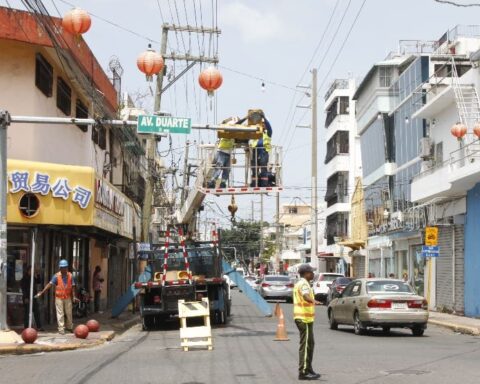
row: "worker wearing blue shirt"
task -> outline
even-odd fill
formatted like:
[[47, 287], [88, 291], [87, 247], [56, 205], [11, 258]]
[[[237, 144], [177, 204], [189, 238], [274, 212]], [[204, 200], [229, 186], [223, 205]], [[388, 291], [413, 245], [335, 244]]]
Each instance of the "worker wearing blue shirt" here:
[[251, 181], [251, 187], [266, 187], [268, 184], [268, 170], [269, 154], [271, 151], [271, 147], [272, 127], [263, 113], [263, 119], [265, 128], [261, 139], [250, 140], [250, 146], [253, 150], [251, 161], [252, 176]]

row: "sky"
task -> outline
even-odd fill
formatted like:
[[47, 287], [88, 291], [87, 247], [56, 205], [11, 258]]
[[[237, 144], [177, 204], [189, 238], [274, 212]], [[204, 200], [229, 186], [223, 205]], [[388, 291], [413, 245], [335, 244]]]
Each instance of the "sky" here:
[[[311, 130], [294, 127], [299, 124], [310, 124], [309, 110], [297, 109], [295, 105], [307, 105], [311, 102], [296, 85], [309, 85], [311, 80], [310, 70], [314, 67], [318, 68], [319, 97], [318, 101], [319, 201], [325, 193], [326, 180], [323, 175], [323, 161], [325, 154], [323, 96], [334, 79], [352, 77], [360, 81], [373, 64], [384, 59], [388, 53], [397, 49], [399, 40], [437, 40], [448, 30], [459, 24], [465, 25], [480, 24], [480, 7], [457, 7], [428, 0], [162, 0], [43, 0], [52, 16], [64, 15], [73, 5], [92, 13], [92, 28], [83, 36], [105, 71], [113, 55], [118, 58], [124, 70], [121, 88], [134, 96], [138, 103], [149, 109], [152, 105], [154, 84], [146, 82], [144, 75], [136, 68], [136, 58], [150, 43], [158, 51], [160, 47], [162, 22], [193, 25], [216, 26], [222, 31], [217, 41], [192, 34], [170, 34], [168, 50], [181, 53], [188, 49], [193, 55], [201, 51], [213, 54], [218, 51], [220, 69], [224, 80], [213, 102], [198, 85], [197, 79], [200, 68], [198, 64], [163, 95], [161, 109], [175, 116], [191, 117], [194, 123], [214, 123], [230, 116], [244, 116], [249, 108], [260, 108], [264, 110], [273, 127], [273, 144], [284, 146], [283, 176], [285, 189], [281, 196], [281, 204], [300, 199], [310, 203]], [[173, 152], [169, 152], [168, 141], [162, 141], [160, 148], [167, 164], [182, 164], [183, 147], [186, 140], [208, 143], [215, 142], [215, 134], [194, 132], [188, 138], [178, 135], [172, 138]], [[224, 220], [230, 198], [210, 197], [206, 215]], [[237, 216], [244, 219], [251, 219], [251, 201], [258, 202], [261, 197], [249, 195], [236, 197], [239, 208]], [[264, 218], [270, 221], [275, 213], [275, 196], [266, 196]], [[20, 0], [0, 0], [0, 5], [24, 9]], [[184, 65], [166, 62], [171, 76], [180, 72]], [[259, 218], [259, 205], [255, 204], [255, 218]], [[458, 0], [457, 3], [475, 3], [475, 0]], [[265, 90], [260, 89], [263, 81]]]

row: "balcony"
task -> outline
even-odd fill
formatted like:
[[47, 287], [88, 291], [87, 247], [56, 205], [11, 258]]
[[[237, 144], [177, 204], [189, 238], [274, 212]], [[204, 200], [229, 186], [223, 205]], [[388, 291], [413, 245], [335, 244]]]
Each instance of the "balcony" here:
[[451, 152], [449, 161], [444, 163], [439, 166], [428, 169], [414, 177], [411, 187], [412, 199], [413, 202], [423, 202], [438, 197], [451, 197], [463, 195], [480, 181], [480, 141], [477, 140], [455, 151]]
[[348, 172], [350, 168], [350, 158], [349, 154], [337, 154], [333, 159], [326, 164], [325, 169], [325, 176], [328, 178], [332, 175], [338, 172]]
[[333, 92], [338, 89], [348, 89], [349, 87], [349, 80], [347, 79], [336, 79], [331, 85], [326, 93], [324, 97], [325, 102], [327, 102], [327, 101]]

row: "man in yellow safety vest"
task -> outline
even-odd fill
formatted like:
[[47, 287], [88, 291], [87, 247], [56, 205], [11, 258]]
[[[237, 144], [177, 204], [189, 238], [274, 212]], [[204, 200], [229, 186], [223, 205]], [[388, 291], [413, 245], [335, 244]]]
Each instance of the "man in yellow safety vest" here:
[[[215, 188], [216, 184], [216, 180], [221, 176], [220, 188], [226, 188], [229, 176], [231, 164], [231, 154], [235, 146], [235, 140], [231, 139], [221, 138], [218, 142], [214, 160], [213, 162], [214, 166], [214, 171], [211, 179], [207, 184], [207, 188]], [[236, 118], [230, 118], [223, 121], [222, 120], [222, 124], [234, 124], [240, 119]]]
[[294, 321], [300, 333], [299, 364], [299, 380], [317, 380], [321, 375], [314, 372], [312, 367], [312, 363], [314, 348], [314, 340], [313, 327], [315, 312], [315, 305], [320, 303], [314, 300], [314, 292], [309, 283], [314, 279], [314, 268], [307, 264], [303, 264], [298, 267], [298, 273], [301, 278], [295, 285], [293, 294], [294, 308]]
[[251, 166], [252, 172], [251, 183], [251, 187], [268, 187], [268, 170], [269, 154], [271, 151], [271, 146], [272, 128], [270, 123], [262, 112], [262, 117], [264, 122], [265, 128], [262, 135], [262, 138], [250, 140], [249, 145], [253, 152], [251, 158]]

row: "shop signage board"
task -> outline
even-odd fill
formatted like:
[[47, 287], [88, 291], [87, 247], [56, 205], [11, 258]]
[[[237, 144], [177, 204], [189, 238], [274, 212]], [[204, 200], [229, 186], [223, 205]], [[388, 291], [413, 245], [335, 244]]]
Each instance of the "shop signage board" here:
[[190, 118], [175, 117], [167, 116], [145, 115], [139, 115], [137, 123], [137, 133], [150, 134], [172, 133], [179, 134], [190, 134], [192, 125]]

